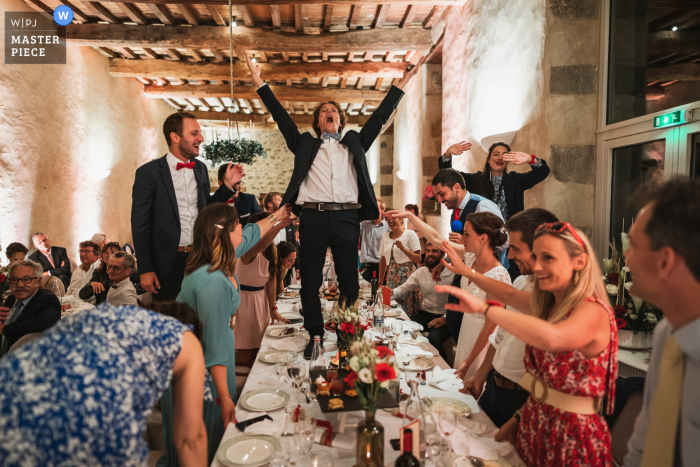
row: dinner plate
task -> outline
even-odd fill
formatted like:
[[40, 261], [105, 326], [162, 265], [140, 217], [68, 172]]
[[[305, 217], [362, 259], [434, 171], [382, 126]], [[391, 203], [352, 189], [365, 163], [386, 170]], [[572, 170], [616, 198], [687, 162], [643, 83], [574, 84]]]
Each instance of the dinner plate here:
[[287, 289], [292, 290], [299, 290], [301, 289], [301, 285], [299, 284], [292, 284], [288, 286], [287, 285]]
[[258, 360], [264, 363], [272, 364], [280, 362], [292, 362], [298, 357], [298, 353], [290, 350], [280, 350], [275, 349], [267, 351], [258, 353]]
[[278, 294], [277, 298], [279, 299], [290, 300], [296, 300], [300, 298], [299, 292], [295, 291], [290, 291], [292, 292], [285, 292]]
[[385, 306], [384, 316], [387, 317], [399, 317], [401, 314], [401, 310], [397, 308], [392, 308]]
[[280, 313], [280, 316], [284, 318], [289, 320], [298, 319], [303, 319], [303, 318], [299, 313], [295, 312], [282, 312], [284, 313]]
[[254, 390], [246, 393], [240, 398], [239, 402], [244, 409], [258, 412], [278, 409], [284, 407], [290, 398], [290, 394], [278, 389], [262, 389], [258, 390]]
[[256, 467], [266, 464], [275, 451], [281, 446], [275, 437], [264, 435], [243, 435], [225, 441], [221, 443], [217, 451], [216, 458], [223, 464], [230, 467], [244, 466], [249, 467]]
[[[399, 356], [396, 361], [399, 369], [412, 371], [421, 370], [428, 370], [434, 367], [435, 363], [433, 359], [429, 357], [425, 356], [415, 357], [410, 356], [404, 357]], [[402, 363], [407, 361], [411, 361], [409, 365], [405, 365]]]
[[266, 336], [274, 338], [279, 338], [294, 337], [299, 333], [299, 329], [295, 327], [289, 327], [295, 331], [288, 334], [282, 334], [285, 329], [284, 325], [279, 327], [268, 327], [265, 333]]
[[432, 402], [431, 410], [446, 408], [455, 412], [460, 415], [465, 415], [469, 416], [472, 412], [470, 407], [465, 403], [456, 399], [443, 397], [433, 397], [428, 399]]

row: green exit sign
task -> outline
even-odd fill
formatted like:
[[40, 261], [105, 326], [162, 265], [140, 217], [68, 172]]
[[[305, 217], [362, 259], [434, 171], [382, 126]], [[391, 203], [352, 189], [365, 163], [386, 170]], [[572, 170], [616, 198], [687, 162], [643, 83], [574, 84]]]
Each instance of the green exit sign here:
[[653, 127], [656, 128], [660, 128], [680, 124], [685, 123], [684, 118], [684, 114], [683, 110], [678, 110], [673, 112], [668, 113], [655, 117]]

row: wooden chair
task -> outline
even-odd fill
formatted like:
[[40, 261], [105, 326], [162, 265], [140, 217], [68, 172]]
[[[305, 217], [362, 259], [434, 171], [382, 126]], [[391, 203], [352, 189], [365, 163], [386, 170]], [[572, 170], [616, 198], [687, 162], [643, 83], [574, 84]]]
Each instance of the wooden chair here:
[[27, 334], [18, 339], [8, 350], [8, 354], [12, 353], [30, 342], [43, 336], [43, 332], [39, 332], [37, 333], [33, 333]]

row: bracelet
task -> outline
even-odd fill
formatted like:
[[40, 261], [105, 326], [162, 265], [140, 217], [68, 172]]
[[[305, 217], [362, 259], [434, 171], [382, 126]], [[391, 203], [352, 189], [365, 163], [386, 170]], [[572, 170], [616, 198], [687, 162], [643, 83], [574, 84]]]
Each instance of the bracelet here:
[[483, 314], [485, 318], [486, 316], [487, 318], [487, 314], [492, 305], [491, 304], [487, 302], [487, 307], [484, 312]]
[[476, 271], [473, 267], [472, 269], [472, 276], [470, 280], [473, 280], [475, 277], [476, 275]]
[[537, 159], [535, 155], [533, 155], [535, 154], [531, 155], [531, 160], [530, 165], [534, 165], [536, 163], [536, 159]]
[[273, 226], [276, 222], [277, 220], [277, 217], [273, 214], [269, 216], [268, 219]]
[[519, 424], [521, 422], [521, 418], [522, 414], [520, 413], [520, 409], [519, 409], [515, 412], [514, 417]]

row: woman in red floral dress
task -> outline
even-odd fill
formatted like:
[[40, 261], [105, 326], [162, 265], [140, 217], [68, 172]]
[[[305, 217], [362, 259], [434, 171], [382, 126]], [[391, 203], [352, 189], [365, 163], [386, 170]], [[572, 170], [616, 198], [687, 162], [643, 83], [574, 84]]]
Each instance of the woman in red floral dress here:
[[468, 313], [481, 313], [527, 344], [524, 361], [527, 374], [520, 384], [532, 393], [524, 407], [500, 429], [497, 439], [508, 439], [515, 444], [519, 456], [529, 466], [612, 466], [609, 429], [598, 409], [604, 395], [608, 396], [607, 412], [612, 413], [617, 373], [617, 327], [607, 296], [595, 255], [585, 235], [566, 222], [541, 225], [536, 234], [533, 249], [536, 259], [533, 269], [536, 278], [530, 309], [517, 313], [477, 299], [460, 289], [437, 285], [438, 292], [448, 292], [460, 299], [460, 304], [449, 305], [445, 308]]

